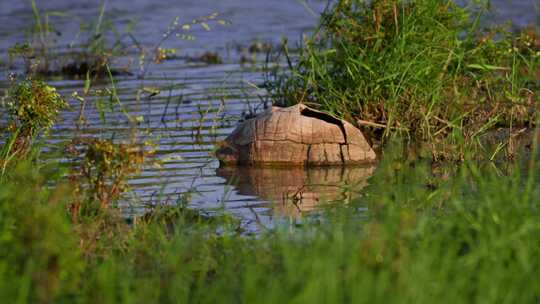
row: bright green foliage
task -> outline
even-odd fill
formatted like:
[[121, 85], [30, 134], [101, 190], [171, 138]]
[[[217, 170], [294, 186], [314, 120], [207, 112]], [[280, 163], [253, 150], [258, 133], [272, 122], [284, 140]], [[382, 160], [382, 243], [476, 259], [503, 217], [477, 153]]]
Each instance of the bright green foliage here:
[[484, 9], [473, 5], [459, 6], [452, 0], [422, 0], [416, 1], [394, 0], [340, 0], [323, 15], [319, 30], [306, 40], [297, 61], [291, 63], [292, 70], [277, 78], [275, 93], [286, 103], [311, 103], [354, 122], [359, 120], [384, 126], [384, 132], [374, 132], [379, 139], [397, 134], [431, 144], [436, 156], [460, 158], [459, 149], [448, 149], [455, 145], [462, 147], [477, 144], [477, 139], [493, 126], [512, 127], [523, 127], [534, 123], [538, 100], [539, 87], [537, 77], [540, 66], [539, 46], [533, 42], [534, 36], [527, 34], [515, 35], [501, 28], [483, 28], [479, 25]]
[[[38, 177], [15, 179], [0, 186], [0, 269], [2, 298], [7, 301], [38, 299], [61, 302], [138, 303], [187, 303], [431, 303], [535, 303], [540, 297], [540, 285], [533, 279], [540, 264], [540, 214], [539, 209], [538, 164], [518, 165], [504, 175], [492, 167], [481, 168], [468, 162], [454, 173], [439, 171], [435, 174], [430, 166], [388, 156], [378, 169], [363, 199], [352, 205], [326, 210], [322, 221], [308, 218], [301, 227], [281, 227], [253, 236], [238, 233], [235, 226], [223, 221], [193, 220], [192, 212], [164, 212], [176, 218], [167, 217], [166, 223], [154, 217], [137, 220], [130, 228], [111, 213], [70, 224], [68, 212], [62, 207], [65, 197], [60, 190], [39, 190], [44, 180]], [[16, 188], [36, 189], [23, 196]], [[439, 177], [453, 176], [445, 181]]]
[[48, 131], [55, 122], [60, 110], [66, 108], [67, 104], [57, 92], [55, 88], [48, 85], [42, 81], [29, 79], [21, 82], [13, 86], [9, 91], [6, 100], [7, 111], [9, 115], [10, 128], [14, 131], [18, 129], [21, 136], [35, 136], [41, 131]]
[[48, 132], [55, 122], [60, 110], [65, 109], [68, 105], [57, 92], [56, 89], [39, 80], [29, 79], [18, 83], [14, 83], [7, 93], [3, 100], [6, 110], [7, 118], [6, 139], [0, 151], [0, 177], [4, 178], [9, 167], [14, 161], [27, 158], [31, 158], [38, 154], [40, 149], [39, 145], [34, 144], [35, 140], [41, 135]]
[[0, 298], [9, 303], [49, 303], [54, 299], [66, 297], [75, 292], [82, 275], [81, 271], [83, 265], [77, 245], [78, 240], [76, 235], [72, 232], [71, 224], [66, 216], [65, 205], [70, 197], [63, 187], [51, 189], [45, 185], [52, 180], [39, 175], [25, 163], [12, 170], [9, 183], [1, 182], [0, 190]]

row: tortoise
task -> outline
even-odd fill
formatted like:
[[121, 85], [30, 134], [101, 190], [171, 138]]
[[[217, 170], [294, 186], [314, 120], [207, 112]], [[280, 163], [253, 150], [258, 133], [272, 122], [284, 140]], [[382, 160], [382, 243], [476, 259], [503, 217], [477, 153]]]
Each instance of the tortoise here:
[[370, 163], [376, 161], [376, 154], [360, 130], [348, 122], [337, 118], [331, 115], [311, 108], [303, 104], [299, 104], [285, 108], [273, 107], [257, 116], [241, 123], [221, 144], [215, 154], [223, 165], [293, 165], [310, 166]]

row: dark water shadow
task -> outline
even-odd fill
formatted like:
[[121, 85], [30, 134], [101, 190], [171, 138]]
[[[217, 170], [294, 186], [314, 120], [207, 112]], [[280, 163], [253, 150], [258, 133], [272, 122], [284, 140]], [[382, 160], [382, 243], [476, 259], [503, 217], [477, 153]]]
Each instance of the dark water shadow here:
[[215, 174], [226, 179], [228, 183], [235, 187], [239, 195], [257, 196], [266, 201], [270, 202], [275, 215], [291, 217], [297, 217], [324, 204], [337, 202], [346, 203], [359, 196], [362, 190], [367, 184], [375, 169], [374, 165], [366, 166], [303, 168], [299, 167], [281, 168], [247, 167], [238, 167], [230, 166], [218, 168]]

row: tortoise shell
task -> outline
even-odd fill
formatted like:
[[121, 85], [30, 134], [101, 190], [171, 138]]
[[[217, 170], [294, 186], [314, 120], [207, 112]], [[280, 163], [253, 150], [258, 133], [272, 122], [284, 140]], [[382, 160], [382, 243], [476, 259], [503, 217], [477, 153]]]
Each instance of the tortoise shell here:
[[360, 130], [349, 123], [323, 112], [312, 109], [302, 104], [284, 108], [275, 107], [253, 118], [242, 122], [225, 140], [215, 154], [221, 162], [225, 164], [249, 165], [262, 164], [330, 165], [374, 162], [376, 158], [376, 154]]

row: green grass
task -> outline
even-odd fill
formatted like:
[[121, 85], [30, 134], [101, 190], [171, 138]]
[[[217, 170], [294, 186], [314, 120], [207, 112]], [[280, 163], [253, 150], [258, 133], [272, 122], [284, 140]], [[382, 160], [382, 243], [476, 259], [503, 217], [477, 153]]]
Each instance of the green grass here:
[[[505, 174], [491, 166], [479, 166], [467, 161], [445, 181], [427, 164], [387, 155], [372, 180], [362, 199], [351, 205], [321, 211], [323, 216], [308, 218], [301, 227], [281, 226], [272, 231], [251, 236], [237, 232], [237, 223], [226, 217], [209, 220], [186, 211], [183, 206], [168, 207], [129, 226], [114, 208], [73, 220], [67, 210], [72, 197], [70, 186], [45, 187], [45, 183], [57, 180], [58, 170], [48, 169], [57, 174], [38, 173], [30, 167], [19, 166], [10, 180], [0, 184], [0, 297], [9, 302], [55, 302], [146, 303], [150, 302], [259, 303], [391, 303], [532, 303], [540, 300], [540, 286], [534, 279], [540, 260], [540, 190], [537, 186], [539, 165], [534, 160], [511, 166]], [[34, 190], [21, 192], [21, 188]], [[359, 206], [368, 211], [358, 211]]]
[[5, 108], [4, 117], [6, 125], [2, 130], [6, 139], [0, 150], [0, 178], [4, 178], [9, 170], [11, 163], [15, 163], [20, 159], [34, 158], [39, 154], [41, 147], [38, 143], [41, 135], [47, 134], [55, 122], [60, 111], [69, 106], [54, 88], [39, 80], [29, 78], [22, 81], [17, 81], [13, 79], [10, 89], [6, 91], [6, 95], [2, 97], [1, 101]]
[[540, 50], [533, 32], [513, 33], [501, 26], [488, 28], [481, 26], [482, 16], [489, 11], [477, 1], [465, 1], [467, 6], [457, 6], [453, 0], [422, 0], [418, 1], [388, 0], [365, 1], [359, 0], [339, 0], [323, 15], [319, 27], [312, 36], [305, 39], [298, 58], [289, 58], [291, 71], [275, 74], [272, 91], [280, 104], [307, 103], [347, 119], [361, 126], [377, 140], [385, 141], [396, 135], [427, 144], [437, 158], [461, 158], [463, 147], [481, 147], [481, 138], [487, 131], [498, 127], [509, 129], [511, 134], [515, 129], [534, 125], [539, 91]]

